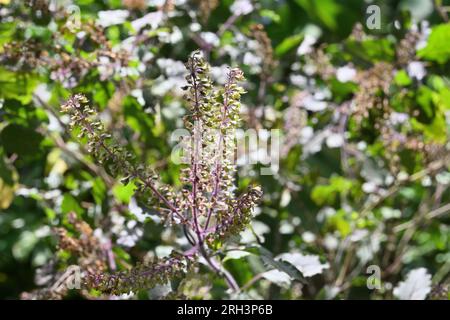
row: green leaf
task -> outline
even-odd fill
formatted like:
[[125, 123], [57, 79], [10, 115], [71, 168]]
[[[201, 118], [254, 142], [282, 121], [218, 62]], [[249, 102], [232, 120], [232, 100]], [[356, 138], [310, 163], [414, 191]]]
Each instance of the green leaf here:
[[277, 23], [279, 23], [281, 19], [280, 15], [274, 11], [273, 10], [263, 9], [260, 11], [260, 15], [263, 17], [266, 17]]
[[337, 213], [332, 216], [328, 218], [327, 223], [328, 227], [330, 227], [333, 229], [337, 230], [341, 235], [344, 239], [351, 231], [351, 225], [348, 219], [346, 212], [343, 210], [339, 210]]
[[79, 217], [83, 212], [84, 211], [78, 203], [78, 201], [71, 195], [67, 193], [65, 194], [64, 195], [63, 200], [61, 205], [61, 209], [62, 213], [66, 214], [70, 212], [75, 212]]
[[433, 101], [433, 91], [429, 88], [426, 86], [421, 86], [417, 91], [416, 101], [421, 110], [421, 115], [423, 115], [424, 116], [420, 117], [419, 121], [429, 123], [434, 116], [435, 112], [435, 107]]
[[122, 203], [127, 204], [131, 201], [130, 200], [134, 193], [135, 189], [135, 184], [131, 182], [126, 185], [124, 185], [120, 183], [115, 185], [113, 189], [113, 193], [117, 200]]
[[17, 188], [18, 176], [17, 172], [13, 166], [5, 162], [1, 151], [0, 154], [0, 209], [7, 209], [13, 201], [14, 197], [14, 193]]
[[352, 181], [342, 177], [338, 176], [334, 176], [330, 178], [330, 183], [327, 185], [319, 185], [314, 187], [311, 194], [311, 197], [314, 202], [319, 205], [322, 205], [326, 203], [331, 204], [335, 201], [338, 193], [342, 193], [345, 194], [349, 192], [353, 185]]
[[376, 61], [393, 61], [395, 57], [395, 51], [393, 43], [389, 39], [383, 38], [385, 39], [369, 39], [362, 41], [357, 41], [352, 39], [345, 42], [345, 48], [354, 58], [352, 59], [358, 60], [362, 59], [366, 62], [372, 63]]
[[31, 128], [16, 124], [10, 124], [0, 132], [0, 141], [8, 153], [14, 153], [20, 156], [31, 156], [36, 154], [40, 149], [40, 145], [44, 137]]
[[102, 179], [97, 177], [98, 178], [93, 179], [92, 193], [95, 201], [98, 204], [102, 204], [102, 203], [106, 196], [107, 188], [105, 184]]
[[9, 41], [13, 36], [15, 32], [16, 28], [16, 22], [10, 22], [2, 21], [2, 23], [0, 25], [0, 45], [5, 43]]
[[37, 76], [28, 74], [21, 74], [10, 71], [0, 67], [0, 98], [9, 99], [15, 99], [20, 101], [24, 104], [29, 103], [32, 98], [32, 94], [38, 82]]
[[340, 4], [339, 4], [334, 0], [323, 0], [319, 1], [311, 0], [296, 0], [297, 3], [307, 12], [310, 17], [319, 21], [328, 28], [332, 30], [337, 30], [338, 26], [338, 16], [343, 10]]
[[394, 78], [394, 82], [399, 86], [409, 86], [412, 82], [411, 78], [410, 78], [405, 70], [399, 70], [401, 71], [397, 72]]
[[290, 263], [286, 261], [279, 260], [275, 260], [271, 252], [259, 245], [258, 249], [259, 251], [264, 264], [265, 264], [272, 267], [284, 272], [290, 276], [292, 278], [301, 281], [302, 283], [306, 283], [306, 280], [298, 269]]
[[429, 37], [427, 45], [417, 53], [418, 56], [427, 60], [435, 61], [443, 65], [450, 57], [450, 45], [449, 47], [450, 39], [450, 23], [446, 23], [434, 27]]
[[27, 258], [34, 248], [38, 240], [34, 232], [28, 230], [21, 233], [19, 240], [13, 245], [12, 250], [13, 256], [18, 260], [23, 260]]
[[298, 46], [302, 41], [305, 35], [301, 34], [296, 34], [284, 39], [275, 49], [275, 53], [278, 57], [282, 56], [292, 49]]

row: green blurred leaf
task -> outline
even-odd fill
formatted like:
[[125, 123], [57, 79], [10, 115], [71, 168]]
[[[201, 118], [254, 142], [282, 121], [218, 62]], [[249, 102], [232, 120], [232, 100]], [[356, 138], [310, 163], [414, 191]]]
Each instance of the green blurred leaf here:
[[71, 194], [67, 193], [63, 195], [63, 200], [61, 204], [61, 209], [62, 213], [66, 214], [71, 212], [75, 212], [79, 217], [84, 212], [83, 208], [79, 205], [77, 200], [71, 195]]
[[134, 193], [135, 189], [135, 184], [131, 182], [126, 185], [124, 185], [120, 183], [115, 185], [112, 190], [115, 197], [118, 201], [122, 203], [127, 204], [131, 201], [130, 200]]
[[314, 187], [311, 193], [311, 197], [316, 204], [321, 205], [326, 203], [330, 204], [334, 202], [336, 199], [337, 194], [341, 193], [345, 194], [349, 192], [353, 185], [352, 181], [340, 176], [332, 176], [328, 185], [319, 185]]
[[426, 46], [417, 53], [418, 56], [427, 60], [435, 61], [441, 64], [447, 62], [450, 57], [450, 45], [449, 47], [450, 39], [450, 23], [446, 23], [433, 27]]
[[338, 2], [334, 0], [323, 0], [319, 1], [309, 0], [295, 0], [309, 15], [311, 17], [319, 21], [327, 27], [332, 30], [336, 30], [338, 27], [338, 15], [344, 10]]
[[284, 39], [275, 49], [275, 54], [280, 57], [287, 53], [289, 51], [298, 46], [302, 41], [305, 35], [301, 34], [296, 34]]
[[35, 155], [39, 152], [41, 143], [44, 137], [38, 133], [32, 128], [27, 127], [20, 125], [14, 124], [10, 124], [0, 132], [0, 141], [4, 148], [8, 153], [14, 153], [20, 156], [31, 156]]
[[30, 102], [32, 98], [32, 93], [38, 83], [38, 79], [35, 75], [27, 74], [23, 74], [12, 72], [0, 67], [0, 98], [9, 99], [15, 99], [20, 101], [25, 104]]

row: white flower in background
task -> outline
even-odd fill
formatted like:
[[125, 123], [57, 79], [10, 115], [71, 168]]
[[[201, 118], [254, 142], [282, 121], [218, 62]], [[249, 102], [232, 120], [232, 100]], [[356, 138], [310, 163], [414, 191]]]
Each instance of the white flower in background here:
[[371, 181], [367, 181], [369, 182], [365, 182], [362, 186], [362, 190], [366, 193], [372, 193], [376, 191], [378, 189], [378, 185], [375, 182]]
[[291, 66], [291, 70], [295, 72], [296, 71], [300, 71], [301, 69], [301, 63], [299, 62], [294, 62]]
[[261, 57], [260, 57], [256, 55], [251, 52], [246, 52], [244, 55], [243, 59], [243, 63], [249, 66], [259, 66], [259, 63], [260, 65], [262, 61]]
[[136, 98], [139, 104], [143, 106], [145, 105], [145, 100], [143, 94], [143, 90], [141, 89], [135, 89], [131, 91], [131, 95]]
[[334, 236], [329, 234], [327, 234], [324, 239], [324, 245], [327, 250], [332, 251], [336, 249], [337, 249], [339, 243], [338, 239]]
[[205, 42], [214, 47], [216, 47], [220, 45], [220, 40], [216, 34], [212, 32], [204, 32], [200, 33], [200, 36]]
[[97, 69], [100, 74], [100, 78], [103, 80], [104, 80], [110, 77], [114, 74], [115, 70], [114, 66], [111, 65], [111, 62], [109, 58], [104, 56], [100, 56], [98, 60], [99, 60]]
[[237, 58], [240, 54], [240, 50], [232, 45], [227, 44], [223, 46], [222, 49], [224, 52], [225, 53], [229, 55], [232, 60], [238, 59]]
[[394, 125], [402, 124], [406, 122], [409, 118], [409, 115], [405, 113], [401, 113], [397, 112], [393, 111], [395, 112], [391, 112], [389, 121]]
[[253, 6], [250, 0], [236, 0], [230, 7], [231, 12], [235, 15], [239, 16], [240, 15], [245, 15], [251, 13], [253, 10]]
[[115, 47], [118, 51], [123, 50], [128, 52], [131, 56], [132, 57], [137, 59], [138, 57], [137, 53], [137, 49], [134, 44], [136, 40], [136, 38], [135, 36], [132, 36], [128, 37], [123, 40], [118, 44]]
[[391, 174], [387, 174], [385, 178], [384, 183], [387, 186], [389, 186], [393, 184], [395, 180], [395, 179]]
[[144, 222], [150, 215], [144, 213], [142, 208], [137, 205], [137, 202], [135, 198], [133, 196], [130, 200], [128, 207], [129, 212], [133, 214], [137, 219], [140, 222]]
[[292, 234], [294, 231], [294, 226], [288, 221], [284, 220], [280, 222], [279, 233], [282, 234]]
[[272, 107], [274, 106], [267, 105], [265, 106], [263, 106], [263, 107], [265, 111], [265, 116], [266, 120], [274, 122], [276, 121], [278, 112]]
[[394, 296], [401, 300], [424, 300], [431, 290], [431, 276], [425, 268], [419, 268], [410, 271], [407, 276], [405, 281], [399, 283], [397, 287], [395, 287], [393, 292]]
[[245, 43], [247, 47], [250, 51], [256, 51], [260, 49], [261, 47], [260, 43], [258, 41], [247, 38], [246, 40], [245, 38]]
[[117, 239], [117, 244], [130, 248], [135, 246], [138, 240], [142, 237], [143, 233], [142, 229], [137, 229], [133, 232], [135, 233], [129, 233], [131, 232], [127, 230], [123, 230], [119, 233], [119, 237]]
[[388, 207], [382, 207], [380, 210], [381, 215], [382, 215], [385, 220], [392, 219], [396, 219], [401, 217], [401, 211], [398, 209], [396, 209]]
[[[306, 64], [305, 66], [304, 64], [303, 71], [304, 73], [309, 76], [313, 76], [317, 71], [317, 67], [315, 65], [311, 64]], [[312, 84], [315, 84], [315, 79], [312, 79], [310, 80]]]
[[314, 92], [314, 98], [319, 100], [323, 100], [332, 98], [332, 94], [330, 90], [328, 88], [322, 87], [323, 88], [318, 88], [317, 91]]
[[[39, 106], [41, 105], [39, 100], [43, 101], [45, 103], [49, 101], [51, 97], [51, 93], [48, 89], [48, 86], [45, 84], [41, 84], [36, 87], [36, 88], [34, 92], [34, 95], [40, 99], [33, 98], [33, 100], [38, 100], [34, 103]], [[49, 122], [47, 126], [47, 127], [49, 131], [62, 132], [64, 131], [64, 129], [61, 125], [58, 118], [57, 118], [51, 113], [47, 111], [46, 112]]]
[[156, 7], [161, 7], [165, 4], [166, 0], [147, 0], [149, 6]]
[[229, 69], [227, 65], [225, 64], [222, 65], [217, 67], [211, 67], [211, 75], [214, 81], [215, 81], [219, 84], [220, 84], [224, 85], [227, 80], [227, 76]]
[[313, 243], [316, 239], [316, 238], [315, 234], [309, 231], [305, 231], [302, 235], [302, 240], [307, 243]]
[[312, 50], [313, 45], [316, 43], [317, 39], [317, 37], [310, 34], [306, 34], [302, 42], [298, 48], [297, 51], [297, 55], [299, 56], [304, 55], [311, 52]]
[[364, 151], [367, 147], [367, 143], [365, 141], [361, 141], [357, 143], [357, 149], [360, 151]]
[[300, 132], [300, 143], [302, 144], [306, 144], [314, 135], [314, 131], [312, 127], [311, 126], [307, 126], [303, 128], [302, 128]]
[[336, 214], [336, 210], [334, 208], [330, 207], [325, 207], [321, 209], [320, 209], [316, 217], [317, 222], [321, 223], [328, 219]]
[[157, 246], [155, 249], [156, 256], [159, 258], [163, 258], [169, 256], [170, 254], [174, 248], [171, 246], [163, 245], [159, 245], [161, 246]]
[[261, 65], [262, 61], [261, 57], [258, 56], [251, 52], [246, 52], [244, 55], [243, 60], [243, 64], [248, 65], [250, 68], [250, 73], [253, 74], [259, 74], [261, 71]]
[[160, 11], [151, 12], [142, 17], [131, 22], [131, 24], [133, 28], [136, 32], [140, 31], [144, 26], [150, 25], [152, 29], [155, 29], [160, 25], [164, 18], [164, 14], [161, 9]]
[[316, 133], [313, 137], [304, 144], [302, 158], [305, 158], [312, 154], [314, 154], [321, 151], [323, 142], [327, 138], [329, 131], [327, 130], [317, 131]]
[[236, 30], [234, 36], [234, 41], [239, 47], [243, 47], [243, 44], [246, 44], [251, 41], [251, 39], [241, 32], [240, 32]]
[[39, 84], [36, 88], [34, 92], [34, 95], [44, 102], [48, 102], [50, 100], [51, 96], [51, 92], [46, 84]]
[[174, 60], [172, 59], [160, 58], [155, 61], [158, 66], [168, 77], [184, 75], [185, 71], [185, 67], [183, 63], [184, 62]]
[[175, 44], [179, 42], [183, 39], [183, 35], [180, 29], [176, 26], [175, 25], [172, 29], [172, 32], [166, 32], [160, 31], [158, 34], [158, 38], [161, 42], [166, 43]]
[[344, 143], [344, 138], [342, 134], [336, 133], [332, 133], [327, 137], [326, 142], [327, 146], [330, 148], [337, 148], [341, 147]]
[[436, 181], [440, 184], [445, 185], [445, 186], [450, 184], [450, 172], [446, 171], [447, 172], [442, 172], [437, 174], [436, 177]]
[[284, 208], [284, 207], [288, 206], [291, 200], [291, 193], [288, 188], [284, 189], [281, 195], [280, 203], [280, 207]]
[[400, 171], [397, 175], [397, 179], [400, 181], [402, 181], [402, 182], [407, 180], [409, 177], [408, 173], [404, 171]]
[[251, 222], [251, 225], [253, 229], [254, 233], [248, 228], [243, 231], [240, 233], [241, 239], [241, 243], [244, 244], [252, 243], [256, 242], [255, 234], [257, 235], [259, 239], [264, 243], [265, 239], [263, 235], [270, 232], [270, 228], [265, 224], [263, 222], [257, 221], [256, 220]]
[[[416, 51], [421, 49], [425, 47], [427, 44], [428, 38], [431, 33], [431, 29], [428, 21], [424, 20], [425, 21], [421, 21], [421, 28], [420, 39], [417, 41], [415, 49]], [[416, 24], [413, 24], [411, 30], [417, 32], [419, 28]]]
[[408, 75], [412, 78], [414, 78], [420, 81], [421, 80], [426, 76], [426, 71], [425, 67], [423, 63], [418, 61], [413, 61], [408, 63], [407, 69]]
[[193, 24], [192, 22], [189, 26], [189, 28], [191, 32], [199, 32], [201, 29], [201, 25], [199, 23], [195, 22]]
[[321, 111], [325, 110], [327, 107], [327, 103], [324, 101], [319, 100], [314, 97], [315, 96], [310, 95], [306, 97], [305, 97], [303, 101], [303, 104], [306, 109], [314, 112]]
[[343, 82], [348, 82], [354, 80], [356, 76], [356, 70], [353, 68], [347, 65], [348, 66], [344, 66], [337, 69], [336, 74], [338, 81]]
[[135, 246], [136, 242], [142, 237], [143, 231], [142, 227], [137, 225], [136, 221], [130, 221], [126, 222], [126, 219], [117, 212], [112, 210], [111, 215], [112, 228], [111, 226], [110, 231], [117, 236], [117, 244], [121, 245], [125, 247], [131, 247]]
[[164, 74], [156, 79], [151, 89], [152, 94], [159, 96], [164, 96], [168, 91], [174, 90], [174, 94], [178, 96], [182, 96], [184, 92], [180, 89], [185, 85], [184, 73], [185, 75], [185, 67], [182, 62], [171, 59], [160, 58], [156, 60], [156, 63], [161, 70]]
[[114, 25], [121, 24], [125, 22], [129, 15], [129, 11], [127, 10], [110, 10], [106, 11], [99, 11], [98, 14], [98, 22], [102, 27], [106, 27]]
[[319, 256], [311, 255], [304, 255], [300, 253], [285, 253], [278, 256], [277, 259], [286, 261], [290, 263], [296, 267], [300, 271], [304, 277], [310, 277], [322, 273], [324, 269], [328, 269], [330, 264], [326, 263], [322, 264], [319, 259]]
[[291, 75], [290, 78], [291, 83], [296, 86], [301, 87], [305, 87], [307, 84], [307, 78], [305, 76], [301, 75]]
[[330, 300], [335, 298], [340, 291], [340, 288], [336, 286], [325, 285], [324, 287], [325, 295], [325, 299]]
[[368, 231], [365, 229], [358, 229], [356, 230], [350, 234], [349, 239], [350, 241], [354, 242], [358, 242], [362, 240], [368, 235]]
[[151, 88], [152, 95], [153, 94], [157, 96], [162, 96], [169, 92], [169, 91], [173, 90], [175, 95], [180, 97], [183, 96], [184, 92], [181, 88], [185, 85], [185, 79], [182, 77], [171, 77], [167, 79], [164, 77], [160, 77], [155, 80], [154, 84]]
[[80, 31], [76, 33], [77, 40], [78, 39], [80, 39], [81, 40], [87, 36], [87, 33], [84, 31]]

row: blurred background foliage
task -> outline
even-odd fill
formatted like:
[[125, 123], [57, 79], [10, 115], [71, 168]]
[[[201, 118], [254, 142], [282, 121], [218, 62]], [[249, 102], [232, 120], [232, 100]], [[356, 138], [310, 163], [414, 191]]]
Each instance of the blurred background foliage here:
[[[51, 284], [57, 274], [78, 260], [69, 251], [59, 248], [54, 229], [62, 227], [75, 236], [79, 236], [67, 216], [72, 212], [89, 224], [105, 250], [114, 256], [109, 268], [126, 269], [137, 261], [154, 256], [164, 256], [187, 245], [180, 230], [166, 230], [149, 209], [139, 207], [133, 197], [133, 186], [123, 186], [95, 163], [67, 129], [68, 119], [58, 111], [62, 102], [74, 93], [85, 93], [94, 104], [113, 135], [142, 161], [158, 171], [164, 181], [178, 187], [180, 168], [169, 159], [173, 148], [172, 131], [183, 126], [184, 105], [181, 88], [185, 81], [184, 63], [191, 52], [199, 47], [212, 66], [213, 80], [223, 84], [228, 65], [242, 68], [246, 76], [242, 129], [282, 129], [280, 169], [272, 175], [260, 175], [262, 164], [238, 166], [239, 190], [253, 183], [261, 184], [265, 195], [250, 228], [218, 254], [242, 288], [239, 298], [303, 299], [344, 298], [361, 299], [420, 298], [447, 299], [450, 267], [449, 199], [450, 59], [449, 2], [437, 0], [391, 1], [329, 0], [256, 1], [246, 0], [60, 0], [0, 1], [0, 298], [20, 298], [21, 294]], [[170, 285], [181, 296], [193, 299], [229, 298], [224, 281], [200, 266], [200, 271]], [[376, 264], [381, 270], [381, 288], [373, 291], [367, 287], [367, 266]], [[380, 28], [371, 30], [366, 26], [368, 5], [380, 7]], [[158, 298], [165, 295], [170, 288], [163, 286], [121, 298]], [[76, 290], [65, 297], [81, 298]]]

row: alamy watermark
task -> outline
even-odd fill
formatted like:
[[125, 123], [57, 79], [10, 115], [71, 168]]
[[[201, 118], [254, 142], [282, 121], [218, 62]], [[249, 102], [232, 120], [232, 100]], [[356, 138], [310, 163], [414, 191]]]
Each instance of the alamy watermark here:
[[55, 11], [59, 8], [63, 8], [67, 15], [68, 16], [65, 25], [70, 32], [75, 32], [81, 29], [81, 12], [80, 7], [65, 0], [49, 0], [49, 8], [51, 11]]
[[377, 5], [371, 5], [366, 8], [366, 15], [368, 15], [367, 19], [366, 20], [366, 27], [371, 30], [375, 29], [380, 30], [381, 28], [381, 8]]
[[226, 163], [241, 166], [261, 164], [260, 175], [272, 175], [278, 173], [280, 161], [280, 148], [282, 141], [281, 129], [274, 129], [270, 130], [262, 129], [246, 129], [248, 130], [239, 129], [223, 131], [218, 129], [208, 129], [200, 135], [192, 134], [186, 129], [176, 129], [171, 136], [171, 142], [176, 142], [171, 154], [171, 161], [176, 164], [183, 164], [190, 165], [193, 161], [199, 163], [208, 163], [212, 165]]
[[75, 265], [70, 265], [61, 277], [55, 282], [51, 288], [52, 291], [59, 291], [59, 289], [81, 289], [81, 270], [79, 266]]
[[377, 265], [371, 265], [367, 267], [366, 272], [369, 275], [366, 282], [367, 288], [371, 290], [380, 290], [384, 289], [388, 290], [392, 289], [392, 284], [390, 283], [386, 283], [383, 285], [382, 281], [382, 277], [381, 268]]

